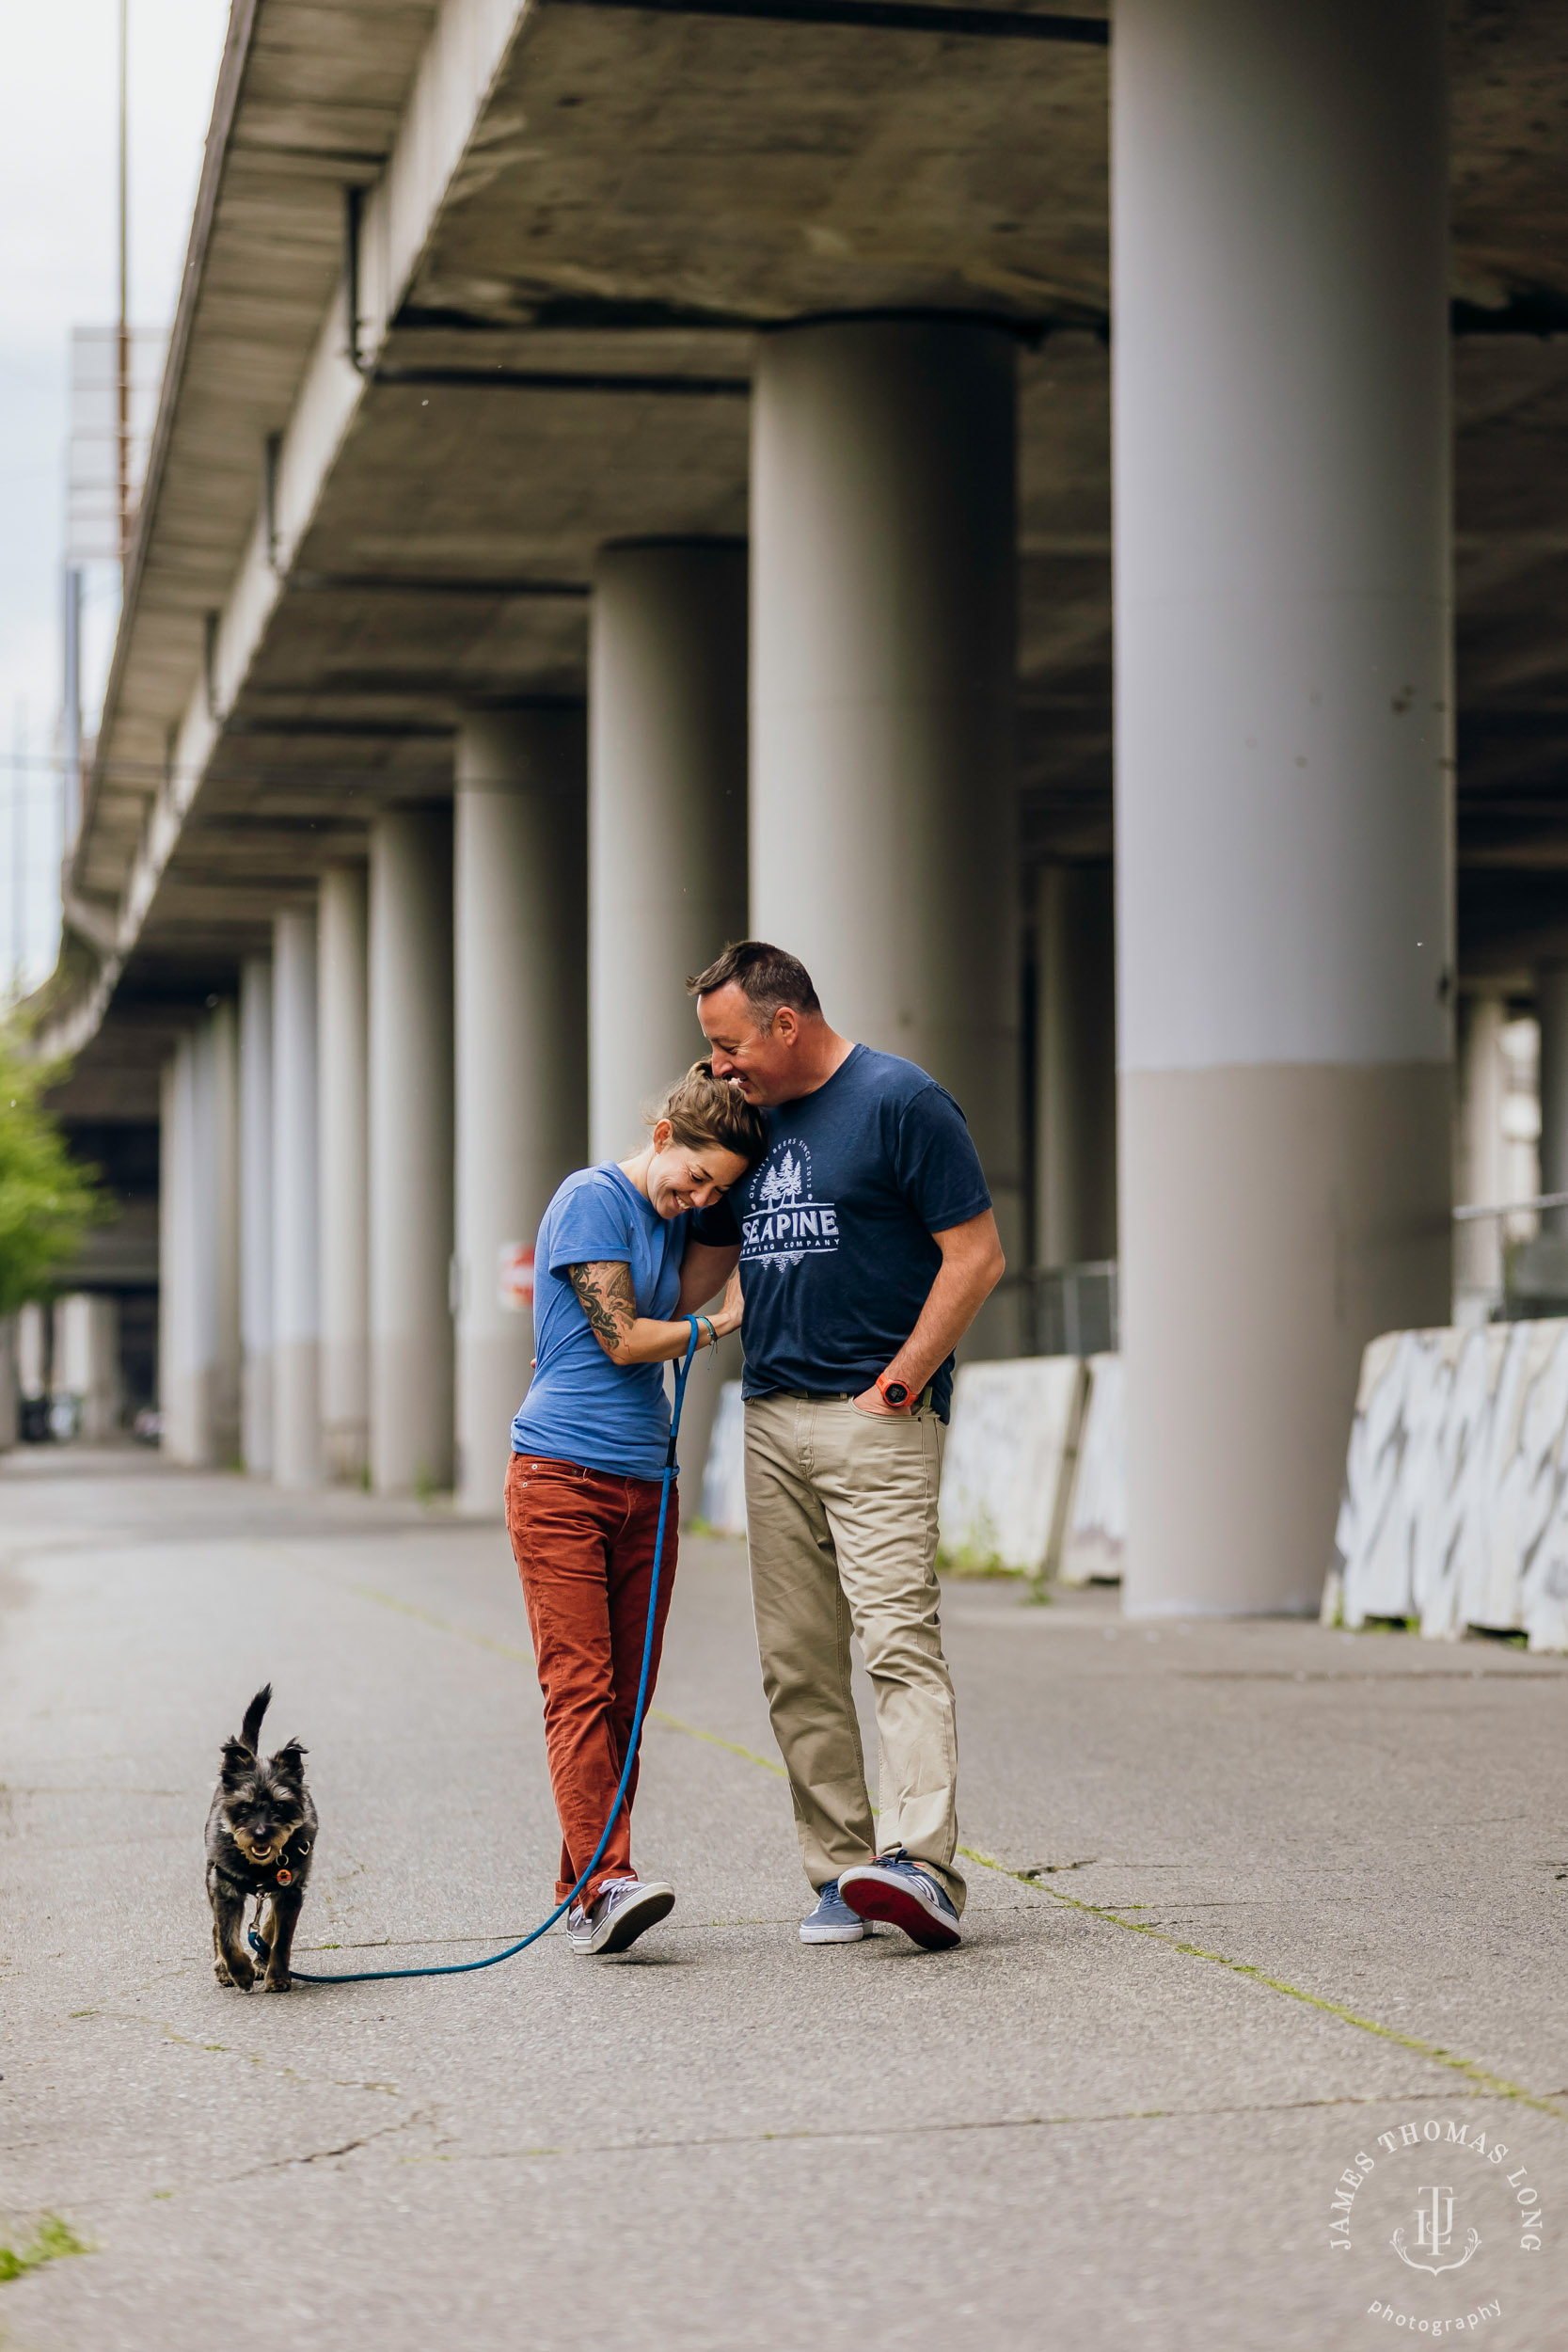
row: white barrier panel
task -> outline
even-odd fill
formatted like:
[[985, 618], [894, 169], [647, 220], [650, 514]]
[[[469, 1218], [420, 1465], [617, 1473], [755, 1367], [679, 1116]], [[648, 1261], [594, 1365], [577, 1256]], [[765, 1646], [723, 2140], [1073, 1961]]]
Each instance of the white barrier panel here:
[[958, 1371], [940, 1494], [942, 1551], [950, 1556], [1039, 1575], [1049, 1564], [1064, 1496], [1064, 1479], [1077, 1433], [1084, 1371], [1078, 1358], [1054, 1358], [966, 1364]]
[[700, 1516], [716, 1533], [744, 1537], [747, 1531], [744, 1476], [744, 1416], [740, 1380], [723, 1383], [712, 1428], [702, 1486]]
[[1088, 1393], [1084, 1412], [1057, 1572], [1061, 1583], [1079, 1586], [1093, 1581], [1120, 1581], [1125, 1565], [1127, 1501], [1125, 1389], [1121, 1359], [1116, 1354], [1099, 1354], [1087, 1359]]
[[1555, 1320], [1386, 1334], [1370, 1343], [1364, 1356], [1337, 1536], [1343, 1620], [1353, 1628], [1374, 1616], [1414, 1620], [1428, 1638], [1457, 1638], [1467, 1627], [1527, 1631], [1531, 1650], [1568, 1651], [1568, 1321]]

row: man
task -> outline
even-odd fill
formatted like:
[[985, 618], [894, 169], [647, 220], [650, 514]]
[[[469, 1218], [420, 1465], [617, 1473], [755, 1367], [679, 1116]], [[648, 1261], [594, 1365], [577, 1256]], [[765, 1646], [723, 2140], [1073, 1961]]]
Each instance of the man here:
[[[981, 1165], [958, 1104], [918, 1066], [845, 1039], [828, 1025], [809, 976], [798, 959], [764, 942], [733, 945], [690, 984], [716, 1073], [769, 1113], [769, 1152], [723, 1205], [693, 1217], [693, 1237], [713, 1248], [716, 1277], [739, 1256], [744, 1298], [746, 1482], [750, 1555], [759, 1646], [773, 1726], [788, 1772], [802, 1856], [817, 1902], [800, 1929], [805, 1943], [856, 1941], [872, 1918], [895, 1923], [926, 1949], [956, 1946], [965, 1889], [955, 1861], [957, 1756], [953, 1688], [941, 1643], [935, 1563], [941, 1428], [950, 1408], [954, 1349], [1005, 1269]], [[875, 1694], [880, 1761], [880, 1836], [873, 1818], [850, 1687], [849, 1630], [859, 1637]]]

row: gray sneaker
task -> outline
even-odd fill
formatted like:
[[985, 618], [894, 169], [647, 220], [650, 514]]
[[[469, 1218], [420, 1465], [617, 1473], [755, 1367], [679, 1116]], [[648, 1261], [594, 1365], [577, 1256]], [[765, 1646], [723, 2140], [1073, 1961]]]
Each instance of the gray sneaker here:
[[866, 1923], [852, 1911], [840, 1896], [838, 1880], [826, 1883], [818, 1891], [816, 1906], [800, 1924], [800, 1941], [808, 1944], [845, 1943], [862, 1939], [872, 1933]]
[[634, 1943], [646, 1930], [668, 1915], [675, 1901], [674, 1890], [667, 1884], [627, 1878], [604, 1881], [599, 1895], [591, 1905], [574, 1904], [567, 1915], [568, 1939], [573, 1952], [599, 1956], [621, 1952]]

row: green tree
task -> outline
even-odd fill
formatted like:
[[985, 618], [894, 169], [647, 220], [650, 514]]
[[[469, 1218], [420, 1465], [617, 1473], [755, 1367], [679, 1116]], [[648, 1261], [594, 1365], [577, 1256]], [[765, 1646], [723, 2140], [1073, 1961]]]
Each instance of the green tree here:
[[0, 1315], [10, 1313], [26, 1302], [49, 1295], [58, 1270], [75, 1255], [88, 1228], [113, 1215], [113, 1206], [99, 1184], [96, 1171], [71, 1161], [61, 1126], [41, 1105], [42, 1091], [60, 1075], [58, 1067], [24, 1059], [14, 1038], [0, 1030]]

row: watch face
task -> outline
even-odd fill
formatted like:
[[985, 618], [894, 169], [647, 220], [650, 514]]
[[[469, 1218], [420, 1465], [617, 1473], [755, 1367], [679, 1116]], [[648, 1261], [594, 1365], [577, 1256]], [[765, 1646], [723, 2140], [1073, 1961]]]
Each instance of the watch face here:
[[907, 1402], [910, 1391], [904, 1384], [897, 1382], [889, 1382], [883, 1391], [885, 1401], [891, 1405], [900, 1406]]

